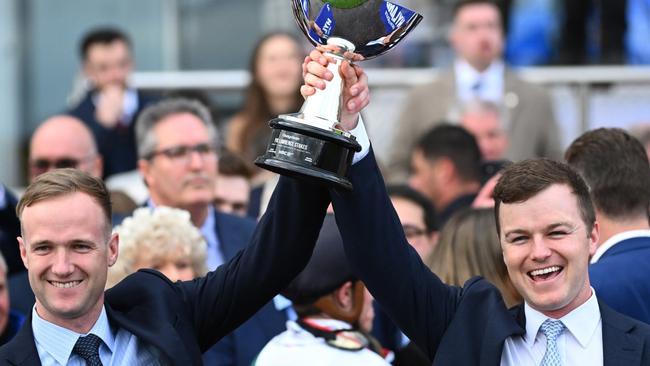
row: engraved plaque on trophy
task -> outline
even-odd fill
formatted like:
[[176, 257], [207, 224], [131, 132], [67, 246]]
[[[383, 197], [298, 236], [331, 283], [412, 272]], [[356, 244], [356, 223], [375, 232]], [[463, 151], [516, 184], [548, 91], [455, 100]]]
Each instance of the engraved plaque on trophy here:
[[343, 81], [339, 73], [339, 67], [344, 60], [352, 61], [352, 56], [356, 53], [355, 59], [367, 59], [375, 57], [391, 49], [420, 22], [422, 16], [397, 4], [383, 0], [292, 0], [293, 13], [299, 27], [314, 46], [327, 45], [326, 56], [334, 60], [327, 66], [335, 77], [327, 83], [325, 90], [319, 90], [307, 99], [298, 113], [282, 115], [268, 122], [273, 130], [266, 153], [256, 159], [255, 164], [263, 168], [281, 174], [309, 180], [330, 186], [352, 190], [352, 185], [346, 176], [355, 152], [361, 149], [353, 135], [341, 128], [339, 123], [342, 85]]

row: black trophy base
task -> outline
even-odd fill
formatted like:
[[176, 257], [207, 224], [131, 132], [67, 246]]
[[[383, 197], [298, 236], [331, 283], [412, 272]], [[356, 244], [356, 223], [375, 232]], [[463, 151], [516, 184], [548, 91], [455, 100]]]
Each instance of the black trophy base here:
[[351, 135], [340, 132], [326, 130], [298, 122], [299, 118], [294, 116], [285, 117], [281, 116], [270, 121], [270, 125], [273, 130], [266, 153], [255, 160], [255, 164], [260, 167], [280, 174], [331, 187], [352, 190], [352, 184], [346, 177], [355, 152], [361, 151], [361, 147]]

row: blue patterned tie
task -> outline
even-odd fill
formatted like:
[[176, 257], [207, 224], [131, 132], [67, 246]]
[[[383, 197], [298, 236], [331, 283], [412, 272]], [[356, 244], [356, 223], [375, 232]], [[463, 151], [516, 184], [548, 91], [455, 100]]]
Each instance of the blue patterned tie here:
[[93, 334], [88, 335], [83, 337], [79, 337], [73, 348], [72, 352], [78, 355], [85, 360], [87, 366], [102, 366], [102, 364], [99, 355], [99, 348], [101, 341], [99, 337]]
[[547, 342], [546, 345], [546, 351], [542, 360], [540, 366], [561, 366], [562, 364], [556, 341], [560, 334], [564, 331], [565, 327], [563, 323], [559, 320], [546, 319], [541, 326], [541, 331], [545, 334]]

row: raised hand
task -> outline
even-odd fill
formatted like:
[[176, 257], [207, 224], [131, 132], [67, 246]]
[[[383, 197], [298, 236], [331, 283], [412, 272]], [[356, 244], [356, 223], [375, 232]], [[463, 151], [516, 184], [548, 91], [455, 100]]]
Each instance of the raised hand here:
[[[362, 68], [347, 61], [343, 61], [339, 69], [343, 81], [342, 104], [340, 123], [341, 127], [346, 130], [353, 130], [357, 125], [360, 111], [369, 103], [370, 98], [367, 77]], [[316, 93], [316, 89], [324, 90], [326, 86], [325, 80], [329, 81], [333, 79], [333, 74], [327, 67], [328, 63], [334, 61], [324, 55], [327, 50], [327, 46], [321, 46], [313, 50], [305, 59], [302, 66], [305, 85], [301, 86], [300, 92], [305, 98]], [[353, 61], [361, 60], [363, 56], [349, 53], [345, 55]]]

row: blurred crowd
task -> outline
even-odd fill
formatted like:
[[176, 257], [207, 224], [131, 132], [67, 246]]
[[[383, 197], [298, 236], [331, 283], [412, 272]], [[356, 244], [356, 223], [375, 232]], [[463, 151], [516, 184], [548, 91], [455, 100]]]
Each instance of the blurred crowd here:
[[[620, 233], [631, 231], [649, 247], [635, 255], [650, 259], [650, 228], [648, 224], [650, 128], [631, 131], [604, 129], [587, 132], [563, 152], [560, 133], [547, 90], [519, 79], [509, 65], [616, 63], [649, 63], [650, 2], [646, 0], [504, 1], [485, 1], [437, 1], [434, 6], [449, 12], [448, 24], [441, 24], [453, 50], [453, 62], [435, 81], [413, 88], [402, 107], [388, 160], [382, 163], [390, 197], [407, 239], [425, 264], [447, 284], [460, 286], [474, 276], [481, 275], [498, 287], [508, 307], [523, 301], [509, 278], [495, 226], [491, 194], [500, 170], [512, 162], [539, 157], [564, 160], [579, 170], [590, 186], [602, 232], [601, 250], [592, 259], [592, 285], [613, 308], [645, 322], [650, 322], [649, 297], [633, 300], [636, 284], [648, 290], [649, 279], [612, 276], [604, 261]], [[111, 192], [113, 225], [120, 238], [120, 256], [109, 272], [107, 289], [141, 268], [155, 268], [173, 281], [188, 281], [208, 273], [233, 257], [249, 242], [258, 219], [263, 215], [279, 176], [256, 167], [252, 162], [266, 151], [271, 131], [267, 122], [280, 114], [299, 112], [301, 105], [302, 64], [307, 52], [293, 34], [278, 32], [261, 37], [249, 60], [250, 80], [241, 109], [222, 129], [217, 129], [210, 100], [198, 93], [150, 95], [132, 87], [128, 81], [135, 65], [129, 35], [116, 28], [91, 29], [79, 43], [79, 56], [89, 88], [74, 107], [41, 123], [30, 138], [28, 157], [29, 181], [52, 169], [73, 168], [103, 179]], [[310, 337], [322, 337], [322, 327], [354, 327], [346, 344], [332, 344], [338, 349], [364, 349], [379, 357], [359, 364], [430, 365], [432, 361], [402, 333], [349, 269], [332, 216], [327, 217], [310, 264], [284, 291], [203, 355], [206, 364], [240, 366], [272, 364], [275, 357], [288, 357], [292, 349], [287, 332], [307, 332]], [[14, 211], [19, 194], [0, 185], [0, 302], [0, 342], [8, 341], [35, 304], [16, 239], [21, 227]], [[405, 60], [432, 57], [435, 51], [416, 36], [381, 62], [395, 66], [408, 66]], [[607, 295], [613, 285], [625, 293]], [[296, 354], [306, 365], [309, 354]]]

